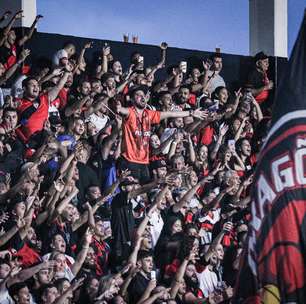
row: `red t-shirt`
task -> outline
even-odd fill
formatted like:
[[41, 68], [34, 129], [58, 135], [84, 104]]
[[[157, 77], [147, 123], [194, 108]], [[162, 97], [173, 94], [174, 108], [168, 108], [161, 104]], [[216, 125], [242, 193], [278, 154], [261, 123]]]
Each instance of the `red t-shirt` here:
[[41, 262], [41, 258], [39, 254], [33, 249], [29, 247], [25, 242], [23, 246], [17, 253], [17, 257], [18, 255], [21, 259], [22, 266], [27, 267], [29, 267], [40, 262]]
[[[269, 95], [269, 90], [263, 90], [262, 92], [255, 97], [255, 99], [258, 103], [259, 104], [263, 103], [264, 101], [268, 99]], [[263, 76], [263, 81], [264, 85], [268, 85], [269, 84], [269, 80], [266, 73], [264, 73]]]
[[207, 126], [207, 127], [201, 129], [199, 133], [199, 142], [202, 144], [207, 146], [211, 144], [213, 140], [214, 130], [211, 126]]
[[58, 96], [51, 104], [56, 107], [56, 108], [61, 110], [62, 109], [66, 107], [68, 100], [68, 96], [69, 90], [68, 88], [65, 88], [61, 89], [58, 95]]
[[[24, 125], [20, 127], [19, 132], [21, 132], [23, 137], [27, 141], [34, 133], [42, 130], [45, 122], [48, 118], [48, 111], [49, 107], [48, 94], [43, 95], [39, 96], [39, 103], [35, 111], [28, 116], [30, 117], [25, 118]], [[17, 109], [20, 120], [23, 120], [23, 116], [26, 115], [26, 111], [30, 111], [30, 107], [33, 107], [33, 102], [26, 99], [19, 99], [19, 105]]]
[[4, 65], [5, 69], [7, 70], [13, 66], [17, 61], [17, 53], [16, 55], [17, 50], [15, 45], [12, 45], [9, 52], [8, 56]]
[[149, 142], [151, 134], [151, 125], [160, 123], [160, 112], [146, 109], [144, 109], [142, 115], [137, 113], [135, 107], [130, 107], [128, 116], [126, 118], [123, 123], [123, 133], [122, 154], [125, 159], [131, 162], [143, 164], [149, 164]]

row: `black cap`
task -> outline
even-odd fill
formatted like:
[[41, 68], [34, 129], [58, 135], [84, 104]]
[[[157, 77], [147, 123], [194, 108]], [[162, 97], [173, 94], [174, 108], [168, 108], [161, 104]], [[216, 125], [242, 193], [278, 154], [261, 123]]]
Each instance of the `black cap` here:
[[262, 52], [257, 53], [254, 57], [256, 63], [258, 60], [263, 60], [269, 58], [269, 56], [265, 54], [265, 53], [261, 51]]

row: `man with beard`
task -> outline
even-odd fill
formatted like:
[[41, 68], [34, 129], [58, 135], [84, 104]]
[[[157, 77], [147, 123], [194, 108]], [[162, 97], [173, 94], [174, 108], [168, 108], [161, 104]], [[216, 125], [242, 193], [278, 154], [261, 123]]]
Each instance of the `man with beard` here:
[[186, 268], [184, 278], [186, 285], [186, 291], [185, 299], [187, 303], [198, 303], [193, 301], [195, 301], [195, 299], [204, 298], [204, 294], [203, 293], [199, 287], [199, 281], [196, 275], [196, 269], [195, 265], [191, 262], [190, 261]]
[[191, 107], [189, 103], [190, 101], [191, 93], [190, 95], [190, 90], [188, 86], [181, 86], [176, 96], [175, 97], [175, 103], [180, 109], [185, 110], [190, 109]]
[[221, 71], [223, 66], [222, 62], [222, 58], [220, 53], [216, 53], [211, 57], [212, 65], [210, 69], [207, 73], [208, 77], [207, 90], [209, 94], [212, 94], [215, 90], [216, 88], [220, 86], [225, 87], [225, 82], [223, 78], [220, 74]]
[[192, 116], [199, 119], [204, 119], [207, 117], [207, 113], [199, 109], [187, 111], [172, 111], [162, 112], [150, 110], [147, 109], [147, 105], [149, 98], [148, 91], [148, 87], [142, 85], [135, 88], [129, 93], [132, 98], [133, 106], [126, 108], [123, 107], [119, 104], [117, 104], [117, 112], [124, 116], [123, 127], [122, 158], [121, 165], [121, 169], [129, 169], [134, 176], [138, 178], [141, 184], [148, 182], [150, 179], [150, 173], [148, 168], [149, 160], [149, 153], [151, 130], [153, 124], [159, 124], [161, 120], [169, 118], [183, 117]]

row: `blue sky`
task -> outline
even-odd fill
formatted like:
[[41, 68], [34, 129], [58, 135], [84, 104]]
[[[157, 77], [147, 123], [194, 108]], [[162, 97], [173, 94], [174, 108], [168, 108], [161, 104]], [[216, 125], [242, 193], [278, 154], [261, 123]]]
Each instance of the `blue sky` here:
[[[123, 33], [135, 34], [139, 36], [140, 43], [159, 45], [161, 41], [167, 41], [170, 46], [211, 51], [220, 46], [224, 53], [230, 53], [247, 55], [249, 51], [248, 12], [248, 0], [154, 0], [118, 0], [114, 1], [98, 0], [37, 0], [38, 12], [46, 17], [40, 22], [38, 31], [114, 40], [121, 41]], [[306, 0], [288, 0], [288, 38], [290, 51], [294, 43], [306, 4]]]

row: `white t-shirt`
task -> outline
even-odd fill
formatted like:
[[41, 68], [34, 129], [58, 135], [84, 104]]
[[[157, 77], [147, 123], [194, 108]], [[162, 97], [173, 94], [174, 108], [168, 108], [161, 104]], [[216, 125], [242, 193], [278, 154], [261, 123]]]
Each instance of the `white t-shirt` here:
[[199, 287], [202, 291], [205, 297], [207, 297], [212, 293], [213, 293], [218, 286], [218, 279], [217, 275], [214, 271], [210, 271], [208, 267], [206, 267], [203, 272], [199, 273], [197, 273], [197, 275], [199, 282]]
[[225, 82], [222, 76], [219, 75], [221, 74], [215, 74], [212, 78], [214, 71], [208, 71], [209, 80], [207, 89], [209, 93], [213, 93], [217, 87], [222, 86], [226, 86]]
[[105, 126], [108, 121], [109, 121], [109, 117], [105, 115], [101, 116], [96, 115], [98, 114], [93, 113], [88, 117], [88, 121], [89, 121], [93, 124], [94, 124], [97, 130], [97, 132], [101, 131]]
[[152, 215], [149, 221], [150, 225], [151, 224], [150, 228], [150, 232], [152, 240], [152, 247], [154, 248], [159, 238], [164, 225], [164, 222], [160, 214], [160, 212], [156, 211], [152, 214]]
[[14, 302], [12, 298], [10, 296], [7, 289], [5, 289], [5, 290], [1, 292], [0, 290], [0, 303], [3, 304], [14, 304]]
[[60, 49], [62, 50], [59, 50], [54, 54], [53, 59], [53, 65], [55, 66], [59, 66], [60, 64], [60, 60], [63, 58], [67, 58], [68, 60], [68, 54], [65, 49]]
[[[162, 134], [160, 138], [161, 143], [165, 141], [176, 132], [177, 128], [166, 128]], [[169, 153], [172, 142], [171, 140], [166, 147], [165, 145], [165, 147], [163, 151], [162, 150], [163, 154], [165, 154]]]

